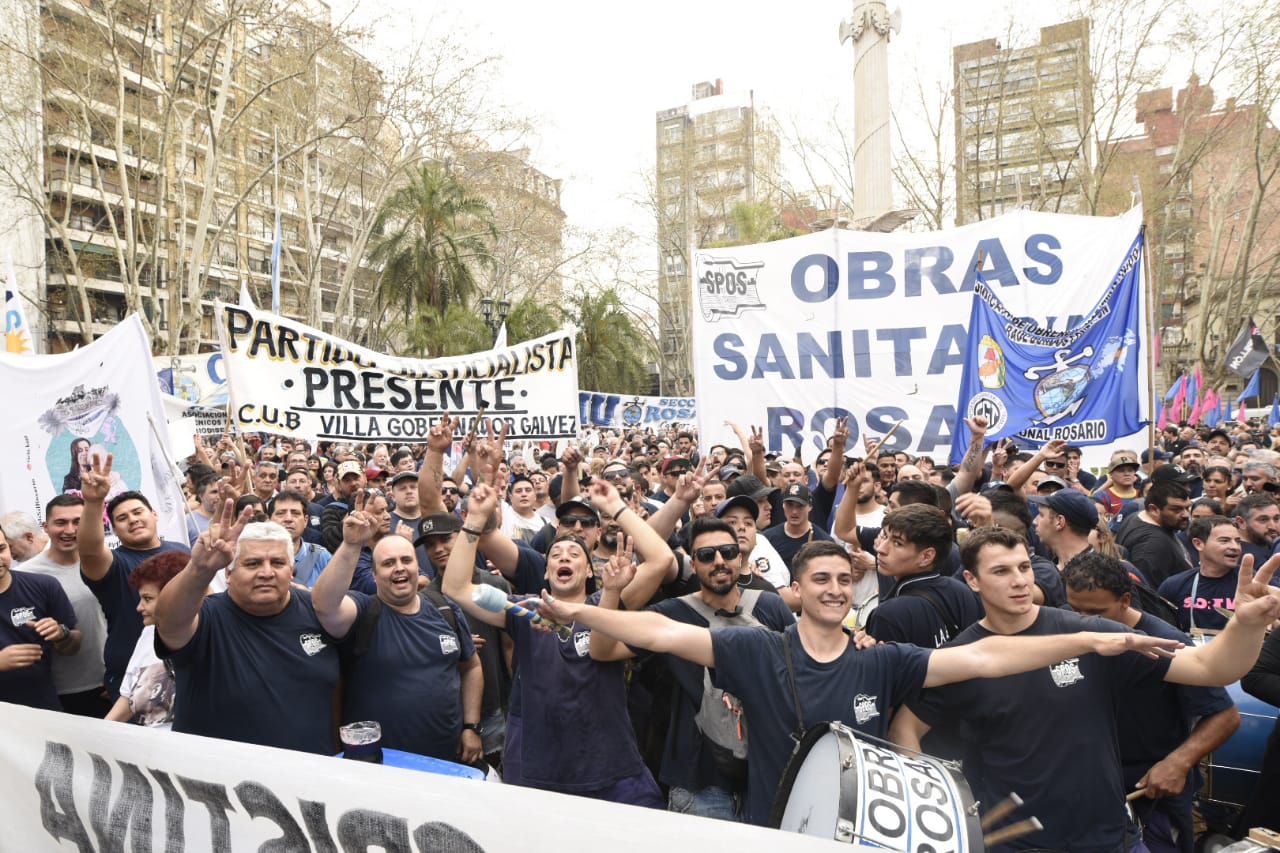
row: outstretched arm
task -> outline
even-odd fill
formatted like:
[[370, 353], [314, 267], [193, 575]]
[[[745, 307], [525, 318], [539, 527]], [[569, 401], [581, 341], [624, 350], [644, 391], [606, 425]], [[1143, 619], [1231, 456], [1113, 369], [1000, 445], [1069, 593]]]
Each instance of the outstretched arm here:
[[1248, 673], [1259, 656], [1267, 627], [1280, 615], [1280, 589], [1268, 585], [1280, 562], [1280, 555], [1273, 555], [1254, 575], [1252, 554], [1241, 557], [1235, 601], [1236, 611], [1226, 626], [1211, 642], [1181, 651], [1173, 660], [1165, 677], [1166, 682], [1206, 686], [1224, 686], [1240, 679]]
[[703, 666], [714, 667], [715, 663], [710, 629], [679, 623], [655, 612], [623, 612], [585, 604], [572, 604], [556, 600], [545, 590], [537, 606], [538, 612], [545, 617], [566, 625], [577, 623], [605, 633], [632, 647], [672, 654]]

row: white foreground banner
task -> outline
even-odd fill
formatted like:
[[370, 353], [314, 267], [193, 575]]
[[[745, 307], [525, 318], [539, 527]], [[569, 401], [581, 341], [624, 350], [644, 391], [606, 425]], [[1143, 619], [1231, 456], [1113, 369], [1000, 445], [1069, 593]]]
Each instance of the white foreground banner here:
[[504, 348], [463, 356], [428, 360], [403, 358], [381, 354], [288, 319], [252, 308], [220, 304], [214, 309], [231, 397], [231, 420], [245, 431], [266, 431], [317, 440], [337, 440], [422, 442], [444, 411], [459, 418], [458, 437], [470, 431], [477, 417], [508, 425], [508, 439], [550, 440], [575, 438], [578, 430], [578, 395], [574, 332], [571, 328]]
[[[807, 458], [824, 445], [837, 417], [849, 416], [852, 453], [861, 453], [860, 435], [883, 436], [899, 421], [905, 421], [886, 447], [941, 458], [949, 451], [958, 390], [967, 353], [967, 330], [976, 266], [1008, 310], [1059, 331], [1072, 327], [1093, 309], [1122, 262], [1143, 222], [1140, 207], [1118, 217], [1088, 217], [1021, 211], [944, 232], [882, 233], [831, 230], [766, 244], [705, 250], [695, 253], [693, 352], [701, 444], [733, 442], [724, 420], [763, 427], [768, 448], [789, 455], [799, 446]], [[1144, 370], [1140, 385], [1144, 401], [1150, 398]]]
[[112, 485], [107, 499], [127, 490], [142, 491], [159, 515], [159, 535], [168, 540], [186, 543], [185, 501], [165, 454], [171, 459], [166, 418], [152, 364], [150, 343], [137, 315], [131, 315], [101, 338], [70, 353], [17, 356], [0, 353], [0, 388], [4, 389], [9, 410], [0, 423], [0, 447], [6, 451], [0, 459], [0, 505], [7, 511], [22, 510], [42, 520], [46, 503], [57, 494], [78, 489], [92, 457], [113, 454]]
[[382, 850], [391, 853], [560, 853], [573, 847], [622, 853], [720, 848], [775, 853], [831, 849], [833, 841], [541, 791], [186, 735], [0, 703], [0, 821], [6, 850], [204, 851], [286, 851], [290, 853]]

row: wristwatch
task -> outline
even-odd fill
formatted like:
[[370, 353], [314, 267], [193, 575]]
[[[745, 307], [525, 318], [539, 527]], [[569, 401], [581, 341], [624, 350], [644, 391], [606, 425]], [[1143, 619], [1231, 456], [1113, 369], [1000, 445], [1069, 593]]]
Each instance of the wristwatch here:
[[469, 730], [474, 732], [478, 735], [482, 735], [482, 726], [478, 723], [468, 723], [464, 722], [461, 728], [464, 730]]
[[71, 633], [71, 629], [64, 623], [58, 623], [58, 626], [62, 633], [56, 642], [59, 643], [66, 641], [69, 637]]

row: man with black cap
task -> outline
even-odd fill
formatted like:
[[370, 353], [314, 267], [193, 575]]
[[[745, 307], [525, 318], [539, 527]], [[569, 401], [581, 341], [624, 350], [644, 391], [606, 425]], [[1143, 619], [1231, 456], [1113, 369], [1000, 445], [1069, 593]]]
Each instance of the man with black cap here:
[[665, 503], [675, 493], [679, 479], [683, 475], [689, 473], [692, 467], [689, 459], [682, 456], [669, 456], [660, 465], [661, 487], [649, 499], [659, 503]]
[[772, 544], [790, 572], [792, 559], [802, 546], [811, 541], [828, 541], [832, 539], [830, 533], [811, 522], [810, 509], [813, 502], [810, 490], [805, 484], [796, 482], [788, 485], [783, 491], [783, 513], [785, 520], [781, 523], [765, 529], [761, 535]]
[[1060, 571], [1075, 556], [1092, 548], [1088, 536], [1096, 527], [1099, 519], [1096, 502], [1088, 496], [1071, 489], [1064, 489], [1048, 495], [1030, 497], [1030, 501], [1038, 505], [1039, 510], [1032, 523], [1038, 538], [1057, 558], [1057, 566]]
[[1175, 534], [1186, 528], [1189, 522], [1190, 495], [1187, 486], [1188, 477], [1180, 466], [1165, 464], [1155, 470], [1143, 500], [1143, 511], [1131, 514], [1125, 518], [1117, 533], [1117, 542], [1128, 550], [1131, 562], [1140, 570], [1147, 583], [1157, 588], [1167, 577], [1195, 568], [1184, 546]]
[[759, 529], [765, 529], [772, 526], [773, 509], [773, 499], [781, 494], [781, 490], [777, 487], [763, 483], [759, 478], [750, 474], [740, 476], [727, 486], [727, 493], [730, 498], [739, 495], [745, 495], [751, 498], [757, 503], [758, 509], [757, 525]]

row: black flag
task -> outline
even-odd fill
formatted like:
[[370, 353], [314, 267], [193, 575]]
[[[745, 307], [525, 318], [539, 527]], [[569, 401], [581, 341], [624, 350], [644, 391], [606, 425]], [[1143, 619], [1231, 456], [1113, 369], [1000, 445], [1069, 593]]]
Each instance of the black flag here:
[[1268, 347], [1252, 318], [1249, 318], [1229, 348], [1226, 357], [1225, 368], [1242, 378], [1250, 377], [1267, 359], [1269, 352]]

